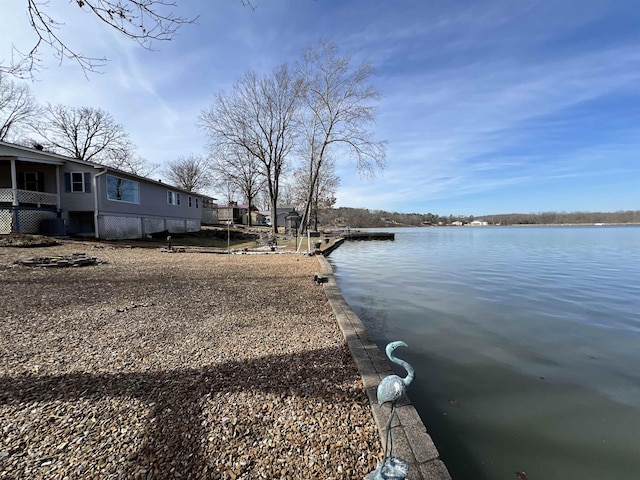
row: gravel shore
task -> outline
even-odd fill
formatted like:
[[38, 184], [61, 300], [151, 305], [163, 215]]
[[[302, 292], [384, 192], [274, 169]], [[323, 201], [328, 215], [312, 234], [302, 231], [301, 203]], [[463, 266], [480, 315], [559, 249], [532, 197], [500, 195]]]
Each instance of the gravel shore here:
[[[200, 253], [162, 253], [157, 249], [98, 247], [94, 243], [66, 242], [59, 246], [25, 249], [0, 247], [0, 478], [33, 479], [94, 478], [329, 479], [362, 478], [375, 467], [380, 449], [378, 433], [360, 379], [322, 289], [312, 281], [318, 267], [316, 258], [297, 254], [223, 255]], [[42, 268], [14, 264], [17, 259], [70, 254], [80, 251], [98, 259], [97, 265], [61, 268]]]

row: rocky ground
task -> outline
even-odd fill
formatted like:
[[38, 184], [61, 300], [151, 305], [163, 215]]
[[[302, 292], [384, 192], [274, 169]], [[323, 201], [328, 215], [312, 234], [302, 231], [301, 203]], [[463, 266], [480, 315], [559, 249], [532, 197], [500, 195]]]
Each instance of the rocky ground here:
[[[293, 254], [221, 255], [202, 253], [162, 253], [157, 249], [123, 248], [68, 241], [56, 246], [31, 248], [0, 247], [0, 478], [32, 479], [93, 478], [329, 479], [362, 478], [374, 468], [381, 446], [361, 382], [322, 290], [312, 279], [318, 263], [314, 257]], [[44, 268], [13, 263], [19, 259], [71, 255], [80, 251], [100, 261], [84, 267]]]

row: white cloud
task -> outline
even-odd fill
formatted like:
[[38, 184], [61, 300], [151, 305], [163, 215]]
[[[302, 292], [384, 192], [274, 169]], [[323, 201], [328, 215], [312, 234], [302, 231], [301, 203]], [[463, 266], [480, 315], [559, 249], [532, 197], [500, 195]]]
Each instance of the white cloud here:
[[[145, 157], [160, 163], [190, 152], [203, 152], [207, 137], [196, 127], [196, 118], [217, 90], [229, 89], [238, 76], [250, 69], [264, 72], [281, 63], [294, 60], [301, 49], [322, 38], [335, 42], [355, 63], [371, 60], [379, 73], [374, 82], [383, 92], [376, 135], [389, 140], [388, 168], [373, 180], [359, 179], [351, 164], [340, 163], [339, 204], [377, 208], [395, 204], [397, 210], [415, 210], [424, 202], [506, 192], [512, 186], [533, 191], [544, 180], [588, 181], [610, 168], [611, 173], [633, 167], [632, 153], [638, 149], [631, 130], [623, 125], [609, 127], [603, 117], [627, 107], [609, 100], [623, 94], [637, 102], [640, 97], [640, 33], [618, 31], [601, 19], [634, 15], [620, 2], [584, 2], [576, 9], [575, 2], [561, 1], [550, 4], [502, 1], [460, 4], [419, 2], [381, 4], [376, 8], [361, 0], [340, 3], [314, 2], [258, 1], [255, 12], [233, 1], [213, 4], [206, 1], [181, 2], [180, 13], [186, 16], [201, 14], [198, 24], [183, 27], [174, 42], [156, 44], [151, 53], [92, 20], [71, 1], [54, 9], [65, 20], [64, 38], [87, 54], [110, 58], [102, 74], [91, 75], [87, 82], [74, 62], [64, 61], [61, 67], [45, 54], [47, 67], [32, 86], [40, 102], [98, 106], [108, 111], [127, 129]], [[0, 58], [6, 58], [7, 38], [23, 48], [30, 43], [23, 2], [4, 2], [0, 26]], [[600, 129], [594, 136], [587, 121], [576, 122], [577, 108], [587, 109]]]

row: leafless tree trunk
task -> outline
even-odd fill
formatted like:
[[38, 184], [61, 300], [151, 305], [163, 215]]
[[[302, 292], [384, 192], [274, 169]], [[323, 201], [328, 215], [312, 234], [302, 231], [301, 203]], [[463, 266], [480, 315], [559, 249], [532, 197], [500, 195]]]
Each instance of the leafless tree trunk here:
[[335, 163], [332, 159], [331, 161], [326, 161], [322, 167], [323, 170], [318, 177], [318, 181], [314, 189], [314, 194], [311, 211], [314, 219], [314, 230], [318, 231], [318, 219], [320, 211], [331, 208], [336, 202], [335, 194], [341, 180], [335, 174]]
[[209, 187], [212, 182], [212, 178], [210, 169], [211, 167], [207, 159], [200, 155], [192, 154], [186, 157], [181, 157], [168, 163], [165, 171], [165, 175], [168, 181], [172, 184], [190, 192], [194, 192]]
[[16, 138], [21, 131], [31, 123], [38, 116], [40, 109], [31, 93], [29, 86], [25, 84], [19, 84], [9, 78], [0, 72], [0, 140], [4, 141], [8, 141]]
[[323, 165], [329, 152], [333, 152], [334, 156], [343, 155], [355, 160], [358, 171], [364, 175], [374, 175], [376, 168], [384, 169], [386, 153], [386, 141], [375, 141], [368, 127], [376, 121], [375, 108], [372, 103], [380, 98], [380, 92], [367, 83], [373, 72], [370, 63], [365, 63], [354, 69], [350, 67], [350, 59], [346, 57], [339, 57], [335, 46], [329, 43], [322, 42], [319, 46], [305, 50], [297, 67], [298, 73], [304, 81], [304, 106], [302, 113], [303, 142], [300, 148], [307, 159], [308, 189], [302, 225], [307, 225], [314, 196], [319, 184]]
[[262, 171], [261, 163], [245, 149], [240, 149], [236, 148], [223, 150], [216, 152], [211, 161], [214, 175], [218, 178], [221, 183], [232, 184], [240, 191], [247, 202], [248, 208], [248, 225], [252, 226], [251, 210], [255, 205], [255, 201], [259, 194], [266, 187], [266, 179]]
[[300, 83], [290, 72], [287, 66], [283, 64], [270, 74], [260, 78], [255, 72], [249, 72], [236, 82], [230, 95], [222, 92], [216, 95], [211, 106], [200, 113], [200, 125], [209, 134], [212, 151], [222, 149], [240, 149], [259, 161], [265, 178], [270, 199], [273, 231], [277, 234], [277, 207], [280, 177], [286, 166], [287, 157], [294, 147], [297, 108], [299, 104]]
[[[153, 41], [171, 41], [175, 36], [177, 31], [182, 25], [194, 23], [198, 18], [185, 18], [174, 15], [171, 10], [178, 6], [174, 1], [166, 0], [75, 0], [69, 3], [75, 4], [88, 14], [98, 19], [121, 34], [133, 40], [145, 49], [151, 49]], [[35, 43], [27, 52], [21, 52], [14, 48], [13, 55], [16, 60], [7, 65], [0, 64], [0, 72], [5, 72], [18, 77], [32, 77], [34, 72], [40, 69], [43, 63], [40, 56], [40, 52], [43, 46], [48, 46], [61, 64], [65, 58], [77, 62], [86, 76], [90, 72], [100, 71], [107, 61], [105, 57], [92, 57], [79, 52], [78, 47], [68, 45], [60, 34], [65, 21], [50, 11], [55, 7], [50, 7], [48, 1], [34, 0], [26, 0], [28, 25], [36, 35]]]
[[303, 210], [307, 205], [309, 192], [313, 190], [313, 197], [312, 202], [309, 208], [309, 219], [313, 218], [313, 226], [314, 230], [318, 230], [318, 218], [320, 210], [330, 208], [335, 204], [336, 200], [335, 194], [341, 180], [335, 174], [335, 160], [326, 155], [317, 178], [317, 183], [314, 188], [310, 183], [313, 179], [310, 179], [308, 170], [305, 165], [294, 172], [292, 189], [295, 204]]

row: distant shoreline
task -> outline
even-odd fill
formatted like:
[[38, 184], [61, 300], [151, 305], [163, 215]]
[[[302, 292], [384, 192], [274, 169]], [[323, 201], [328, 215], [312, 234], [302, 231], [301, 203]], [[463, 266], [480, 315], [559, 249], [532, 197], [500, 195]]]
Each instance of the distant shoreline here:
[[[362, 229], [378, 229], [409, 228], [452, 228], [471, 227], [476, 228], [499, 227], [579, 227], [600, 226], [604, 227], [613, 226], [619, 227], [626, 226], [640, 226], [640, 223], [634, 222], [630, 223], [587, 223], [539, 224], [500, 224], [478, 225], [472, 225], [468, 224], [464, 225], [400, 225], [376, 227], [351, 227], [350, 230], [355, 231]], [[343, 229], [339, 229], [327, 230], [327, 232], [338, 233], [348, 230], [345, 228]]]

